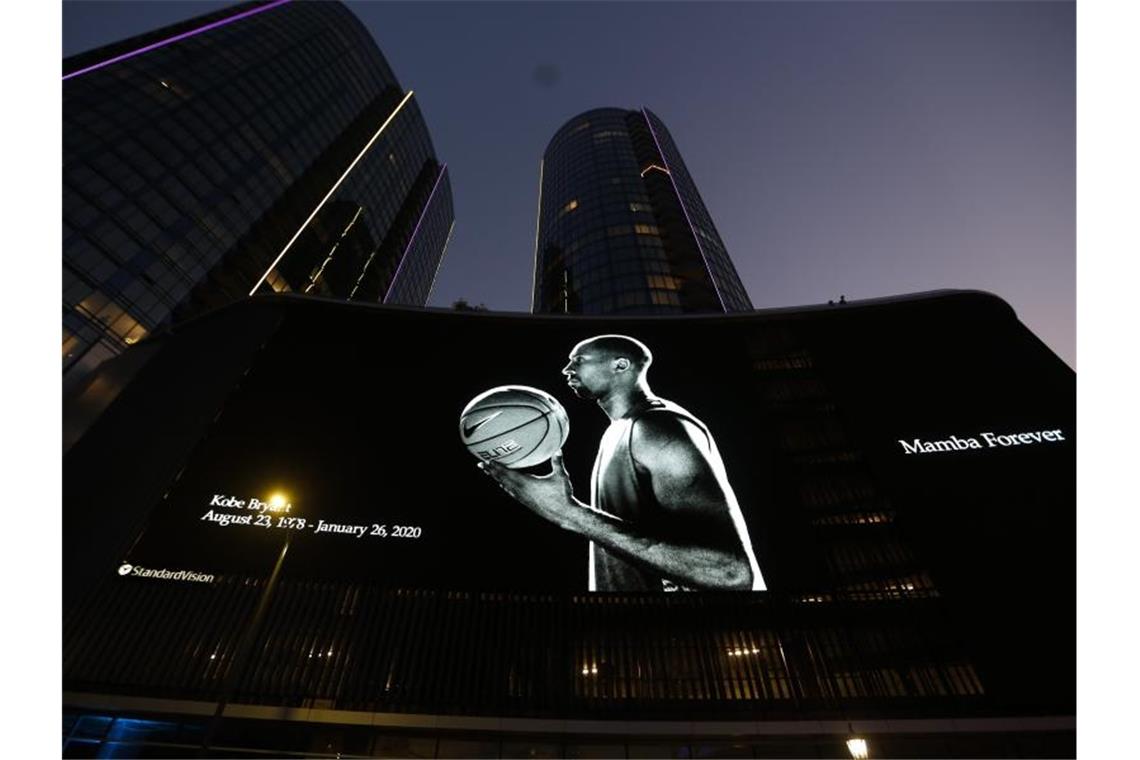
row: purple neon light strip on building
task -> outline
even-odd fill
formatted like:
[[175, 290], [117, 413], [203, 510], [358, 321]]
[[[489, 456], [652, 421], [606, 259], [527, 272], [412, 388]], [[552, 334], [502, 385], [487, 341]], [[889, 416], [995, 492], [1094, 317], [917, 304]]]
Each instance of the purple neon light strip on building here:
[[193, 36], [269, 10], [289, 2], [291, 0], [274, 0], [268, 4], [242, 12], [231, 17], [219, 20], [195, 29], [170, 37], [135, 50], [92, 65], [63, 76], [63, 81], [76, 77], [137, 56]]
[[647, 109], [643, 107], [643, 114], [655, 143], [666, 169], [684, 215], [691, 230], [699, 252], [705, 265], [717, 296], [723, 310], [727, 311], [713, 272], [708, 259], [705, 254], [698, 235], [692, 223], [674, 178], [672, 169], [669, 164], [651, 123]]
[[431, 205], [432, 200], [446, 170], [446, 163], [441, 166], [440, 172], [426, 202], [399, 263], [382, 303], [387, 303], [389, 297], [396, 284], [403, 265], [417, 236], [420, 227]]

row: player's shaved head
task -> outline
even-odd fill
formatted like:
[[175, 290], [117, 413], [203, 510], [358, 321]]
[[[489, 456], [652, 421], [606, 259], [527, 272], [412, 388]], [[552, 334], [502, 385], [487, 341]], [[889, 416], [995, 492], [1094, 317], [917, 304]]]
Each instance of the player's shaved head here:
[[636, 339], [622, 335], [611, 334], [592, 337], [577, 344], [571, 353], [581, 352], [601, 353], [610, 358], [627, 358], [637, 369], [643, 369], [649, 366], [652, 361], [652, 353], [646, 345]]
[[561, 371], [574, 393], [581, 398], [596, 400], [611, 419], [624, 414], [637, 399], [649, 397], [650, 391], [647, 382], [647, 370], [652, 361], [652, 355], [648, 347], [640, 341], [625, 335], [608, 334], [594, 336], [576, 344], [570, 354], [568, 363]]

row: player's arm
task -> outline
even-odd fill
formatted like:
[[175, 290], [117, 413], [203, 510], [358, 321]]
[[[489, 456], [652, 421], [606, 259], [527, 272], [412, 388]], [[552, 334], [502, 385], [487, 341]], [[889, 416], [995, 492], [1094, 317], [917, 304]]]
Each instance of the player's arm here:
[[675, 415], [650, 413], [639, 418], [632, 431], [631, 452], [640, 471], [648, 476], [656, 501], [662, 508], [662, 515], [653, 524], [644, 526], [643, 530], [652, 530], [646, 549], [632, 552], [620, 536], [611, 542], [596, 538], [603, 544], [684, 584], [710, 588], [751, 589], [753, 572], [743, 538], [743, 519], [726, 490], [723, 475], [718, 475], [710, 458], [710, 446], [705, 434], [697, 425]]
[[493, 461], [479, 465], [516, 499], [546, 520], [594, 541], [651, 570], [686, 585], [709, 588], [752, 589], [752, 571], [725, 494], [705, 454], [706, 443], [700, 429], [671, 415], [649, 415], [635, 426], [634, 453], [639, 464], [649, 472], [655, 496], [666, 510], [659, 520], [633, 523], [589, 507], [575, 498], [560, 455], [554, 457], [552, 474], [543, 478], [512, 471]]

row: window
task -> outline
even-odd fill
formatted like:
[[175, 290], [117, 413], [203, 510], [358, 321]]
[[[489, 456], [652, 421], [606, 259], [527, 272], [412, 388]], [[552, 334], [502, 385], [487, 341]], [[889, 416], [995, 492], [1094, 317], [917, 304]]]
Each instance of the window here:
[[579, 203], [577, 199], [572, 199], [561, 208], [556, 218], [559, 219], [565, 215], [573, 211], [579, 207]]

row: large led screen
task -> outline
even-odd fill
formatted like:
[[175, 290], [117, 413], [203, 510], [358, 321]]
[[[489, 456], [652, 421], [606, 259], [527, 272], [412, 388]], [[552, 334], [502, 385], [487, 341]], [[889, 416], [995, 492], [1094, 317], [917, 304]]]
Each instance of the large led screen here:
[[[608, 320], [506, 317], [343, 307], [323, 304], [293, 309], [248, 358], [246, 371], [232, 384], [119, 569], [125, 575], [205, 582], [230, 573], [265, 577], [289, 541], [283, 572], [292, 578], [361, 579], [391, 586], [490, 591], [606, 592], [763, 591], [795, 577], [811, 540], [796, 525], [812, 525], [804, 494], [782, 492], [775, 468], [806, 467], [821, 456], [860, 458], [900, 509], [916, 483], [978, 486], [971, 478], [1016, 480], [1018, 467], [1040, 467], [1072, 440], [1068, 408], [1051, 408], [1002, 366], [1015, 360], [970, 341], [988, 328], [945, 322], [943, 339], [926, 330], [930, 343], [906, 345], [907, 319], [870, 337], [871, 322], [732, 318]], [[208, 346], [184, 357], [179, 381], [188, 386], [213, 372]], [[821, 453], [796, 454], [805, 435]], [[964, 353], [981, 350], [977, 362], [963, 360]]]

